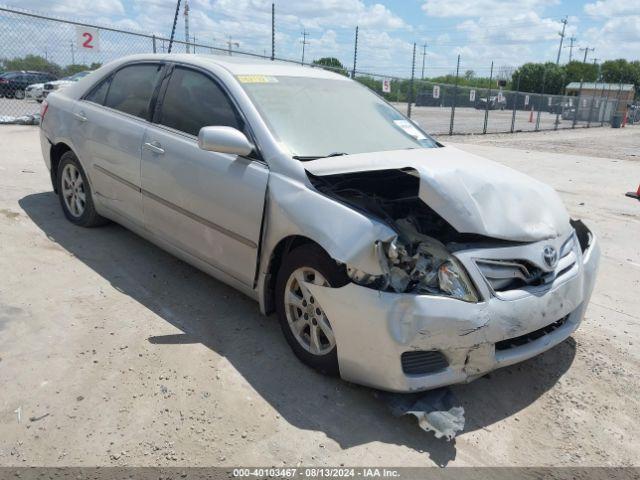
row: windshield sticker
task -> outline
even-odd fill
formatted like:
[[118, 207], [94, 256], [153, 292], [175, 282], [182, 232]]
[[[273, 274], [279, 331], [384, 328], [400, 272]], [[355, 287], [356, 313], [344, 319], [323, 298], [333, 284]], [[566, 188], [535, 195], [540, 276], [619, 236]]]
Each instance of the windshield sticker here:
[[394, 124], [401, 129], [408, 135], [418, 140], [423, 140], [427, 137], [415, 127], [412, 123], [407, 120], [394, 120]]
[[278, 82], [277, 78], [273, 76], [257, 75], [238, 75], [237, 78], [241, 83], [276, 83]]

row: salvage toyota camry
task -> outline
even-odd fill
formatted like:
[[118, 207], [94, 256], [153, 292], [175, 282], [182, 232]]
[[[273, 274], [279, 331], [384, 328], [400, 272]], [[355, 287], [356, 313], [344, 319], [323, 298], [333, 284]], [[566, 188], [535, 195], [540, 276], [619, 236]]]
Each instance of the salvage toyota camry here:
[[262, 313], [276, 312], [286, 339], [297, 357], [312, 367], [350, 381], [392, 391], [414, 391], [473, 380], [494, 369], [533, 357], [566, 339], [582, 321], [593, 287], [600, 254], [595, 237], [581, 221], [570, 219], [557, 193], [546, 185], [506, 167], [437, 142], [373, 92], [346, 77], [319, 69], [274, 62], [199, 55], [144, 55], [121, 58], [49, 97], [42, 108], [41, 147], [66, 219], [79, 226], [94, 227], [112, 219], [258, 301]]

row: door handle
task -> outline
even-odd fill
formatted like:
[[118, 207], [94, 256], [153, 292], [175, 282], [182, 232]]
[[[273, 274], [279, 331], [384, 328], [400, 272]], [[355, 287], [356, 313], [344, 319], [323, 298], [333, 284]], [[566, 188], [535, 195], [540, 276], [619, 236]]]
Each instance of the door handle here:
[[86, 122], [88, 120], [84, 112], [80, 112], [78, 113], [74, 113], [75, 118], [80, 121], [82, 122]]
[[143, 148], [157, 154], [163, 154], [166, 152], [165, 151], [157, 141], [153, 141], [155, 142], [148, 142], [144, 143]]

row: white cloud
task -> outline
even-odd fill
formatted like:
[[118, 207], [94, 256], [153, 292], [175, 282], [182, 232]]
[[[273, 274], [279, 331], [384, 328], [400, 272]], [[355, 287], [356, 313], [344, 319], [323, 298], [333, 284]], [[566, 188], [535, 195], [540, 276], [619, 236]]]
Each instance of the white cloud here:
[[5, 0], [3, 4], [23, 9], [29, 9], [42, 11], [71, 18], [94, 16], [98, 15], [115, 16], [124, 14], [125, 10], [121, 0], [59, 0], [55, 2], [44, 2], [41, 0]]
[[[596, 49], [588, 55], [603, 60], [621, 58], [627, 58], [630, 60], [636, 60], [640, 51], [640, 15], [635, 15], [623, 17], [611, 18], [604, 23], [601, 27], [593, 27], [587, 30], [584, 37], [590, 39], [589, 46]], [[629, 58], [631, 54], [636, 56], [634, 57]]]
[[[559, 40], [559, 33], [562, 28], [561, 21], [549, 18], [542, 18], [535, 11], [506, 17], [481, 17], [477, 19], [463, 21], [455, 29], [466, 34], [466, 42], [473, 45], [482, 44], [491, 44], [498, 48], [507, 45], [519, 44], [520, 45], [537, 43], [546, 41]], [[575, 25], [569, 25], [565, 32], [567, 36], [571, 36], [575, 31]], [[491, 27], [487, 28], [488, 23]]]
[[444, 2], [440, 0], [426, 0], [423, 4], [421, 8], [428, 16], [435, 17], [469, 17], [490, 16], [494, 19], [529, 11], [540, 11], [548, 6], [558, 4], [560, 0], [520, 0], [516, 1], [492, 0], [460, 0], [453, 2]]
[[640, 8], [638, 4], [631, 0], [599, 0], [594, 3], [589, 3], [584, 6], [584, 11], [588, 14], [595, 17], [610, 17], [629, 14], [630, 15], [637, 15]]

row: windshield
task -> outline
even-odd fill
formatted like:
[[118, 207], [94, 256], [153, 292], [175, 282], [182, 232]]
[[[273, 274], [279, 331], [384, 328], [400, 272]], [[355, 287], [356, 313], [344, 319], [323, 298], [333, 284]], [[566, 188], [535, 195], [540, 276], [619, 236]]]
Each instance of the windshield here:
[[392, 107], [365, 87], [353, 81], [285, 76], [241, 75], [238, 79], [260, 112], [271, 131], [289, 150], [293, 156], [302, 160], [335, 155], [351, 154], [414, 148], [436, 147], [437, 143]]

